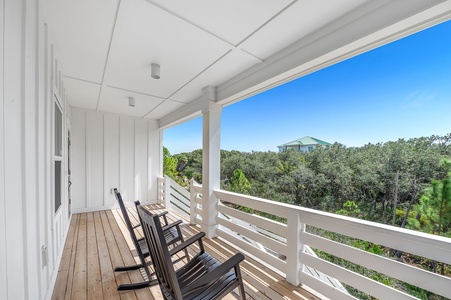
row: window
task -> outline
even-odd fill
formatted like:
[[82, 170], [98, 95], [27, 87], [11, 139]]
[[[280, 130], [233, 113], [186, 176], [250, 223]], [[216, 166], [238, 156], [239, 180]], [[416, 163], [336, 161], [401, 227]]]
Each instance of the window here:
[[55, 161], [55, 212], [58, 211], [58, 210], [61, 205], [61, 182], [62, 184], [61, 175], [61, 161]]
[[62, 113], [56, 101], [54, 107], [54, 168], [54, 204], [55, 212], [57, 212], [61, 205], [62, 201], [62, 143], [63, 139], [62, 132]]

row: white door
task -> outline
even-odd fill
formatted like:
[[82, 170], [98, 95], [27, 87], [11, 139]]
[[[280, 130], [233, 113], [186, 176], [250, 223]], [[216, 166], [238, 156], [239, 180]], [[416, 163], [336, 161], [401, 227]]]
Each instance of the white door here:
[[72, 183], [71, 178], [71, 135], [70, 130], [68, 130], [67, 135], [67, 181], [68, 209], [68, 217], [70, 220], [71, 212], [71, 187]]

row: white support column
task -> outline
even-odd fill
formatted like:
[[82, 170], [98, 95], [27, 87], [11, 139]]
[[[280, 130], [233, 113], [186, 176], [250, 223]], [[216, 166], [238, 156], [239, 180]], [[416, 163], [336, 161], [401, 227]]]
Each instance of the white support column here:
[[287, 248], [288, 250], [286, 262], [287, 269], [286, 272], [286, 281], [296, 286], [300, 285], [300, 274], [302, 270], [303, 266], [300, 260], [300, 254], [303, 250], [303, 246], [301, 243], [301, 235], [305, 228], [305, 224], [301, 223], [301, 218], [299, 212], [295, 210], [289, 210], [288, 215], [287, 224], [289, 229], [287, 235]]
[[201, 228], [206, 234], [206, 238], [212, 238], [216, 236], [217, 220], [217, 199], [213, 191], [220, 188], [220, 121], [222, 110], [222, 106], [215, 103], [216, 91], [214, 87], [206, 87], [203, 91], [208, 103], [203, 110], [203, 154], [202, 187], [202, 195], [203, 199], [202, 210], [202, 219]]

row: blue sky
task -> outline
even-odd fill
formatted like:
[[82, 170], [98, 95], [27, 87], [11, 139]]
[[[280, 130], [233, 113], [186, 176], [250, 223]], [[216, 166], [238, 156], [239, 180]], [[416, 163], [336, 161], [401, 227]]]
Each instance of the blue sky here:
[[[311, 136], [331, 143], [338, 142], [350, 147], [361, 146], [370, 143], [393, 141], [397, 139], [446, 134], [451, 132], [451, 20], [418, 33], [306, 76], [224, 108], [221, 119], [221, 148], [226, 150], [253, 151], [277, 151], [278, 145], [306, 136]], [[202, 148], [202, 118], [197, 118], [164, 131], [164, 145], [173, 154], [191, 151]]]

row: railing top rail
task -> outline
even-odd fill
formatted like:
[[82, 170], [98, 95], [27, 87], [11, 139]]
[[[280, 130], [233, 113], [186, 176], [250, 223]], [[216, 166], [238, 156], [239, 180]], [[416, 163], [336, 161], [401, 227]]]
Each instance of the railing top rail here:
[[[397, 250], [402, 250], [413, 254], [417, 254], [434, 259], [440, 257], [439, 261], [451, 264], [451, 239], [445, 237], [392, 226], [335, 214], [293, 205], [222, 190], [215, 190], [219, 199], [227, 201], [286, 218], [289, 212], [297, 211], [300, 215], [303, 223], [333, 231], [340, 232], [347, 235], [381, 244], [390, 247], [401, 246]], [[406, 242], [407, 249], [403, 249], [403, 244], [398, 242], [392, 243], [397, 240]], [[428, 249], [427, 253], [424, 252], [423, 245], [428, 245]]]
[[288, 217], [288, 213], [292, 208], [297, 206], [290, 205], [252, 196], [245, 195], [237, 193], [221, 190], [214, 190], [218, 198], [225, 201], [240, 205], [249, 207], [271, 214], [281, 217], [286, 218]]

